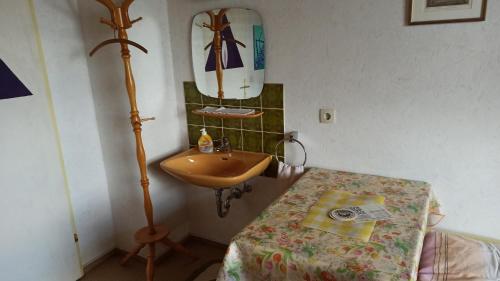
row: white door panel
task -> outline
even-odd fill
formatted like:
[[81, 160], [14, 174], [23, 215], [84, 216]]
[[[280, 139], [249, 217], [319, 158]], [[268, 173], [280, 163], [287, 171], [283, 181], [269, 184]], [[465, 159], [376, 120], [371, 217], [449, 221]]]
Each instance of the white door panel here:
[[37, 42], [37, 34], [32, 15], [30, 3], [26, 0], [18, 1], [0, 0], [0, 57], [33, 94], [32, 96], [0, 100], [0, 281], [72, 281], [81, 277], [81, 268], [76, 244], [73, 240], [74, 227], [61, 158], [58, 140], [52, 117], [52, 111], [45, 78], [45, 69], [41, 59]]

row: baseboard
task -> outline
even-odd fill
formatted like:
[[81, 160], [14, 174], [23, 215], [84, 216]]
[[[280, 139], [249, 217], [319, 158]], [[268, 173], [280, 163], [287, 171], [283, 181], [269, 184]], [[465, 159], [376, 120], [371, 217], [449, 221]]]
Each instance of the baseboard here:
[[228, 245], [217, 242], [193, 235], [188, 236], [188, 240], [193, 241], [197, 241], [211, 246], [219, 248], [225, 250], [227, 249]]
[[90, 262], [84, 265], [83, 268], [84, 274], [88, 273], [90, 271], [102, 263], [109, 258], [117, 254], [118, 249], [115, 248], [94, 259]]
[[[97, 258], [93, 261], [84, 266], [84, 273], [87, 273], [104, 262], [106, 260], [111, 257], [116, 256], [124, 256], [129, 252], [119, 248], [115, 248]], [[184, 244], [190, 241], [196, 241], [204, 243], [218, 248], [224, 249], [228, 246], [214, 241], [209, 240], [195, 236], [189, 235], [179, 241], [179, 243]], [[159, 256], [155, 260], [155, 264], [159, 264], [174, 253], [173, 249], [168, 249], [166, 252]], [[147, 263], [147, 259], [141, 256], [137, 255], [131, 258], [134, 260], [145, 264]]]

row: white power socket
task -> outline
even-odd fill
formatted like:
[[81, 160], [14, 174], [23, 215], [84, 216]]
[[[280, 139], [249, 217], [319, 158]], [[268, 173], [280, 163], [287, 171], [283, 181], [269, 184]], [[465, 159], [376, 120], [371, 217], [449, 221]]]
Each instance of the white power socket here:
[[319, 113], [320, 115], [320, 123], [334, 123], [336, 118], [335, 114], [335, 110], [332, 108], [321, 108]]

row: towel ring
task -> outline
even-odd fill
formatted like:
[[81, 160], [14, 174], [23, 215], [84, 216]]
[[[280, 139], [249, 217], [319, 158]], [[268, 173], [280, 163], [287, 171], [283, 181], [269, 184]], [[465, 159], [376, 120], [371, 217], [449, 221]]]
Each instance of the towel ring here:
[[278, 147], [286, 141], [293, 143], [294, 142], [298, 144], [302, 147], [304, 154], [304, 160], [302, 166], [306, 166], [305, 165], [307, 161], [307, 153], [304, 145], [303, 144], [303, 143], [296, 139], [291, 135], [290, 136], [288, 139], [283, 139], [276, 144], [275, 148], [275, 152], [274, 156], [278, 162], [281, 162], [278, 157]]

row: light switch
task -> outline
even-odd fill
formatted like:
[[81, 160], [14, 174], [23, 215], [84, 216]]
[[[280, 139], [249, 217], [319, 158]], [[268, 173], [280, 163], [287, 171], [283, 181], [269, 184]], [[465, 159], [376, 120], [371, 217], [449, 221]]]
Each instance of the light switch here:
[[335, 120], [335, 110], [332, 108], [321, 108], [320, 111], [320, 123], [333, 123]]

